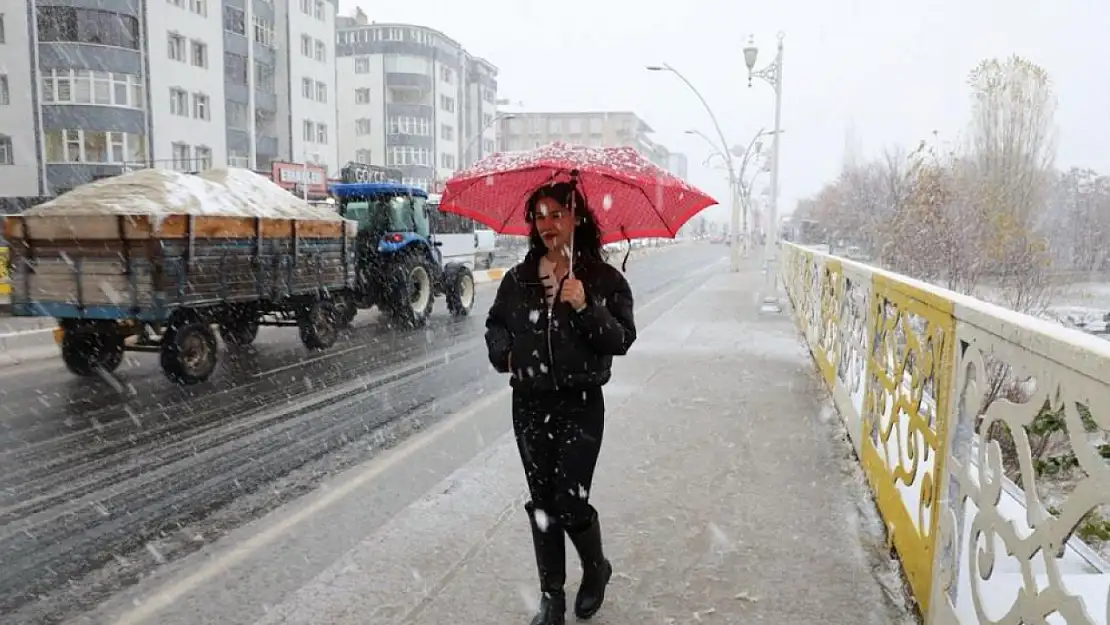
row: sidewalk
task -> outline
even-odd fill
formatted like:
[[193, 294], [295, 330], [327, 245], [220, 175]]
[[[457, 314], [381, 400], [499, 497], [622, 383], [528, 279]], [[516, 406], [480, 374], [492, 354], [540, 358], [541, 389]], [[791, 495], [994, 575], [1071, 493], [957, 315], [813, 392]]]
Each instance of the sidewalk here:
[[[631, 355], [621, 360], [608, 393], [609, 419], [592, 501], [598, 507], [615, 573], [605, 606], [592, 624], [740, 623], [886, 625], [915, 622], [900, 601], [903, 592], [853, 456], [788, 313], [759, 315], [760, 274], [751, 271], [714, 276], [643, 332]], [[258, 624], [351, 625], [441, 624], [510, 625], [527, 623], [538, 594], [528, 527], [521, 505], [524, 495], [523, 477], [512, 438], [506, 436], [276, 607], [271, 605]], [[568, 566], [568, 594], [572, 597], [580, 573], [573, 557]], [[507, 400], [491, 408], [508, 412]]]

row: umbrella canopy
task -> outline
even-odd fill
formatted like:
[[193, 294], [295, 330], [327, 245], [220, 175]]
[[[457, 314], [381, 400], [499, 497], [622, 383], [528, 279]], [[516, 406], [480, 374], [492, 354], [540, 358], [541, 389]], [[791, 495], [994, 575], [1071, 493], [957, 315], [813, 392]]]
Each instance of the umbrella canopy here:
[[673, 238], [681, 227], [701, 210], [717, 203], [713, 198], [653, 164], [631, 147], [596, 148], [556, 142], [530, 151], [498, 153], [482, 159], [469, 168], [458, 172], [447, 182], [440, 209], [473, 219], [502, 234], [528, 235], [531, 227], [525, 220], [525, 201], [537, 188], [548, 184], [574, 180], [600, 227], [603, 243], [636, 238]]

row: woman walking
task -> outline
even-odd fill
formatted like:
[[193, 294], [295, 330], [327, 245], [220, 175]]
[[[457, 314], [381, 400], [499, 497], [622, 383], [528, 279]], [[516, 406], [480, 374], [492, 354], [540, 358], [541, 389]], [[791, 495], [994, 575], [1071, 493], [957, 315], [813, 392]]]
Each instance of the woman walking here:
[[605, 261], [598, 225], [574, 183], [555, 183], [536, 190], [523, 207], [531, 227], [530, 250], [523, 261], [504, 275], [486, 322], [486, 339], [491, 363], [498, 371], [511, 374], [513, 427], [531, 496], [526, 508], [531, 526], [542, 599], [531, 625], [562, 625], [565, 621], [566, 534], [580, 557], [584, 575], [575, 600], [575, 615], [583, 620], [592, 617], [601, 607], [613, 567], [603, 553], [598, 513], [588, 501], [604, 428], [605, 407], [602, 387], [610, 380], [612, 357], [626, 354], [636, 337], [631, 290], [623, 275]]

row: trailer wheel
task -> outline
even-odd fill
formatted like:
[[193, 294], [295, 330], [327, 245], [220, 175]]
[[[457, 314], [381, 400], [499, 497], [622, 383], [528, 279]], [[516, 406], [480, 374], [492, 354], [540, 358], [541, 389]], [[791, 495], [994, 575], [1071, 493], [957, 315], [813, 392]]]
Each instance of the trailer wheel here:
[[357, 303], [354, 298], [348, 295], [341, 295], [335, 299], [335, 308], [337, 320], [340, 329], [345, 329], [349, 327], [358, 313], [358, 308]]
[[298, 316], [298, 322], [301, 341], [308, 349], [319, 350], [330, 348], [337, 340], [341, 320], [334, 304], [331, 300], [320, 299], [315, 301]]
[[199, 383], [208, 379], [215, 370], [218, 357], [216, 336], [209, 325], [202, 321], [190, 321], [171, 323], [163, 334], [160, 359], [164, 374], [171, 380], [179, 384], [188, 385]]
[[392, 318], [409, 328], [423, 327], [432, 311], [435, 297], [431, 274], [424, 259], [415, 254], [409, 254], [395, 268], [392, 287], [392, 295], [389, 306]]
[[227, 345], [236, 346], [243, 346], [250, 345], [256, 338], [260, 327], [259, 320], [255, 317], [248, 317], [244, 315], [218, 324], [220, 336]]
[[475, 301], [475, 284], [472, 272], [464, 265], [448, 265], [444, 270], [444, 282], [447, 308], [450, 314], [455, 317], [466, 317], [472, 309]]
[[76, 375], [85, 377], [93, 375], [99, 370], [114, 372], [122, 362], [124, 350], [124, 337], [118, 334], [68, 331], [63, 334], [61, 349], [63, 361], [69, 371]]

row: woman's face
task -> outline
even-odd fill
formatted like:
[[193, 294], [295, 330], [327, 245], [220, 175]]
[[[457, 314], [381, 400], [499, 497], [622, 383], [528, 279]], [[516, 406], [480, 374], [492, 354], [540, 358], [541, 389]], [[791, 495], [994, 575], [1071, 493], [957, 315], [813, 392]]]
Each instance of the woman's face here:
[[536, 229], [548, 250], [564, 249], [569, 245], [573, 231], [573, 216], [570, 211], [556, 200], [549, 198], [543, 198], [537, 202], [534, 217]]

